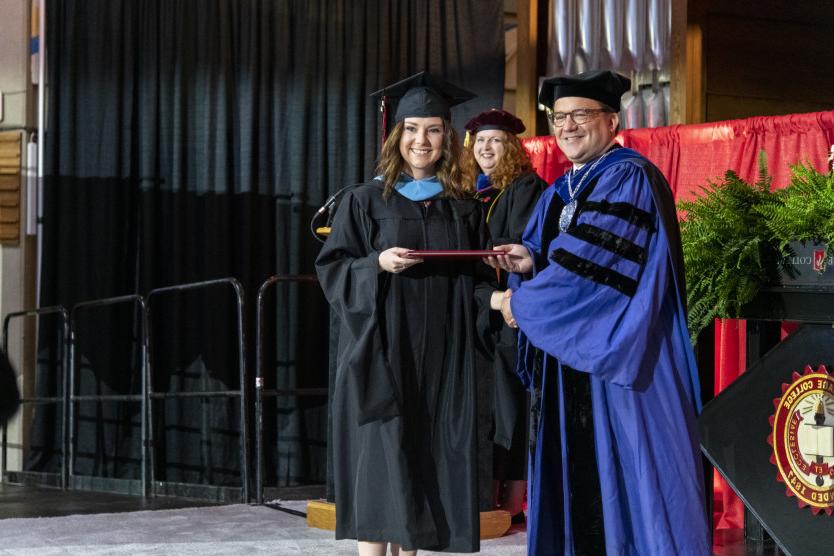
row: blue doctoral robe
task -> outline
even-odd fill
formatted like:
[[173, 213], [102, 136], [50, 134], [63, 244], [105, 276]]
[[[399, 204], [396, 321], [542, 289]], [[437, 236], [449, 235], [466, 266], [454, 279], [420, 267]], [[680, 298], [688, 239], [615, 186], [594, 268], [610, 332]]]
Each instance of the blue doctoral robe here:
[[[535, 261], [533, 276], [527, 281], [514, 278], [511, 308], [520, 328], [518, 372], [527, 387], [536, 390], [538, 421], [529, 477], [528, 553], [534, 555], [575, 553], [574, 532], [584, 525], [572, 522], [571, 503], [581, 502], [583, 492], [572, 492], [568, 470], [572, 448], [567, 443], [563, 371], [589, 374], [593, 439], [601, 498], [606, 554], [698, 555], [711, 553], [696, 417], [701, 405], [698, 375], [686, 325], [685, 288], [678, 227], [672, 195], [662, 174], [646, 159], [631, 149], [617, 148], [595, 167], [582, 169], [589, 173], [578, 196], [578, 208], [566, 233], [553, 226], [568, 198], [566, 177], [561, 178], [542, 195], [522, 239]], [[548, 355], [536, 371], [536, 348]], [[544, 246], [542, 236], [555, 238]]]

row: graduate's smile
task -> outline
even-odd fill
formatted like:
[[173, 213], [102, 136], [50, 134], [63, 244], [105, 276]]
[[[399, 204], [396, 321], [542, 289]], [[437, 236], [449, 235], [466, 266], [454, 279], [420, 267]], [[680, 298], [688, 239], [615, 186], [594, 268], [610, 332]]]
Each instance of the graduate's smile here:
[[435, 164], [441, 158], [445, 130], [443, 120], [439, 117], [409, 117], [404, 120], [403, 132], [400, 141], [400, 152], [407, 165], [406, 172], [416, 179], [423, 179], [435, 175]]

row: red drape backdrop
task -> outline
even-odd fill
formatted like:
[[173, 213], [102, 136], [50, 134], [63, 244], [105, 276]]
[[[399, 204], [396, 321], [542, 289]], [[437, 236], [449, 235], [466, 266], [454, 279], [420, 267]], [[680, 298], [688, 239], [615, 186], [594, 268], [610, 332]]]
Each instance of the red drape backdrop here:
[[[829, 150], [834, 142], [834, 111], [770, 117], [758, 117], [705, 124], [679, 125], [661, 128], [626, 130], [620, 132], [617, 139], [622, 145], [635, 149], [651, 160], [666, 175], [677, 200], [694, 197], [708, 181], [720, 179], [727, 169], [734, 170], [743, 179], [754, 182], [758, 175], [758, 159], [761, 149], [767, 153], [768, 169], [773, 179], [773, 187], [780, 188], [786, 186], [790, 176], [790, 165], [806, 161], [822, 172], [826, 170]], [[715, 322], [715, 392], [722, 390], [745, 370], [745, 325], [744, 321], [728, 319]], [[556, 145], [553, 137], [535, 137], [523, 140], [536, 170], [549, 184], [564, 173], [570, 165]], [[717, 529], [743, 527], [743, 506], [720, 477], [715, 478], [715, 525]], [[791, 328], [787, 324], [783, 330], [786, 334]]]

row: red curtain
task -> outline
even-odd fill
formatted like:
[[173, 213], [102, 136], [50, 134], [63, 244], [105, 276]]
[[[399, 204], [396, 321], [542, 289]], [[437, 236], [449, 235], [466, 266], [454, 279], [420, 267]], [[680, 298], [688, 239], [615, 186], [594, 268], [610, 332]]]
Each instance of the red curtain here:
[[[828, 154], [834, 141], [834, 111], [769, 117], [758, 117], [705, 124], [679, 125], [661, 128], [626, 130], [619, 133], [617, 140], [620, 144], [634, 149], [646, 156], [664, 173], [677, 199], [687, 199], [696, 195], [709, 180], [719, 180], [726, 170], [733, 170], [743, 179], [754, 182], [757, 178], [759, 153], [763, 150], [767, 155], [767, 165], [775, 188], [786, 187], [790, 177], [790, 166], [802, 162], [809, 163], [820, 171], [826, 171]], [[726, 319], [715, 322], [715, 393], [720, 392], [745, 370], [745, 321]], [[534, 166], [543, 179], [551, 183], [568, 169], [570, 164], [558, 148], [553, 137], [536, 137], [523, 140]], [[722, 479], [716, 475], [714, 524], [717, 529], [743, 527], [743, 506]], [[783, 336], [793, 328], [788, 324], [783, 329]]]

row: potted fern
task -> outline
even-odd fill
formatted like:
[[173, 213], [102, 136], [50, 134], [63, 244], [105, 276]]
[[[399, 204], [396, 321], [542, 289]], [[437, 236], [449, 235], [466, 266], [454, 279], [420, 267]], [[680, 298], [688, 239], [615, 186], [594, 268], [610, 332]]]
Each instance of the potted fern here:
[[726, 173], [721, 181], [708, 183], [696, 199], [678, 203], [681, 214], [681, 231], [687, 282], [690, 332], [693, 339], [716, 318], [738, 318], [742, 307], [752, 301], [763, 288], [778, 286], [834, 286], [834, 174], [819, 172], [809, 165], [800, 164], [792, 167], [792, 177], [786, 189], [773, 191], [763, 152], [759, 161], [759, 176], [755, 183], [747, 183], [731, 170]]
[[834, 284], [834, 267], [831, 263], [834, 244], [834, 174], [819, 172], [809, 165], [792, 166], [792, 176], [789, 186], [784, 190], [775, 192], [776, 202], [762, 206], [757, 209], [762, 216], [773, 240], [777, 242], [779, 249], [786, 252], [794, 272], [783, 277], [782, 284], [786, 286], [808, 286]]
[[779, 280], [779, 268], [788, 251], [772, 240], [772, 235], [759, 210], [775, 201], [764, 159], [760, 159], [759, 179], [750, 185], [732, 171], [727, 171], [721, 181], [708, 183], [698, 198], [677, 204], [681, 214], [681, 231], [687, 287], [689, 328], [693, 341], [701, 331], [716, 318], [737, 317], [742, 306], [750, 302], [762, 287]]

